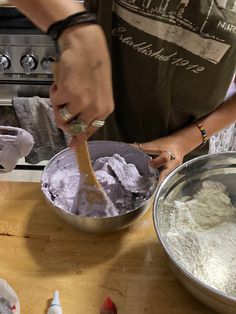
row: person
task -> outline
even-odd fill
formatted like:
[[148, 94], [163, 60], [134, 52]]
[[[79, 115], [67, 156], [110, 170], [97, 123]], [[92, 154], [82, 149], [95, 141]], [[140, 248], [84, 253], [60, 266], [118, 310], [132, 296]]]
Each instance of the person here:
[[[206, 142], [209, 137], [236, 121], [236, 94], [225, 100], [228, 88], [235, 74], [236, 54], [236, 12], [228, 6], [222, 6], [220, 1], [190, 0], [185, 2], [181, 16], [175, 13], [180, 1], [170, 0], [165, 11], [159, 10], [161, 0], [153, 0], [144, 5], [144, 0], [129, 1], [125, 0], [104, 1], [94, 0], [85, 0], [83, 4], [70, 0], [40, 0], [36, 2], [31, 0], [9, 0], [13, 4], [43, 30], [47, 31], [52, 24], [84, 9], [97, 13], [99, 25], [91, 23], [74, 25], [63, 30], [58, 40], [60, 51], [60, 75], [57, 85], [53, 84], [50, 95], [54, 108], [57, 125], [71, 133], [71, 121], [77, 116], [88, 127], [73, 136], [71, 147], [75, 146], [87, 139], [100, 139], [124, 141], [138, 146], [143, 150], [154, 155], [150, 165], [161, 169], [161, 180], [187, 158], [207, 152], [199, 147]], [[99, 123], [106, 123], [101, 129]], [[61, 111], [63, 104], [66, 112]]]

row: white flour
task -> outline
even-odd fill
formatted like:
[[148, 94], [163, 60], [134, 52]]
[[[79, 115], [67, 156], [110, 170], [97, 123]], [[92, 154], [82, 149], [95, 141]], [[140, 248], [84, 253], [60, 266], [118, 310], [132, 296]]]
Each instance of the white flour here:
[[166, 235], [167, 242], [177, 260], [191, 273], [202, 281], [221, 292], [236, 296], [236, 208], [232, 204], [225, 187], [220, 182], [205, 181], [200, 189], [192, 198], [188, 197], [175, 202], [174, 207], [170, 209], [169, 224], [169, 229]]

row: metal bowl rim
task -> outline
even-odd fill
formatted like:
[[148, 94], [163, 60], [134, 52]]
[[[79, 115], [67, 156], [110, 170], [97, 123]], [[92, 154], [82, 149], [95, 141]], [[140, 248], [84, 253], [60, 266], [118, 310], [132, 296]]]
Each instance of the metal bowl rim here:
[[167, 181], [171, 178], [177, 173], [181, 170], [189, 165], [194, 163], [200, 160], [208, 159], [210, 157], [212, 158], [220, 156], [232, 157], [236, 157], [236, 151], [232, 151], [228, 152], [222, 152], [211, 154], [206, 154], [192, 159], [184, 163], [171, 172], [163, 181], [159, 187], [156, 194], [154, 198], [153, 211], [153, 220], [155, 231], [157, 235], [160, 242], [169, 258], [179, 270], [187, 276], [187, 277], [195, 282], [205, 290], [207, 289], [214, 294], [218, 295], [226, 299], [226, 300], [236, 302], [236, 297], [230, 296], [216, 289], [205, 283], [185, 269], [180, 262], [177, 261], [172, 254], [171, 251], [162, 238], [161, 234], [158, 227], [157, 226], [157, 217], [156, 210], [159, 197]]
[[[141, 154], [147, 158], [150, 158], [149, 155], [137, 148], [127, 143], [122, 142], [110, 141], [103, 141], [99, 140], [101, 141], [94, 141], [88, 142], [88, 146], [90, 142], [91, 143], [111, 143], [116, 144], [114, 145], [120, 144], [124, 146], [130, 146], [131, 148], [132, 149], [137, 151]], [[42, 177], [49, 167], [50, 165], [54, 160], [54, 159], [58, 158], [58, 156], [67, 151], [71, 151], [72, 149], [68, 147], [59, 152], [52, 157], [44, 168], [41, 174], [40, 178], [40, 182], [42, 182]], [[157, 187], [157, 182], [156, 185]]]

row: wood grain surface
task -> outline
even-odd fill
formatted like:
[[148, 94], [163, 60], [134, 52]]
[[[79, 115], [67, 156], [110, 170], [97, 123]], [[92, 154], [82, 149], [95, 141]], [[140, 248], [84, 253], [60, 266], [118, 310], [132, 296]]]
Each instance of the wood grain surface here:
[[100, 305], [107, 296], [111, 297], [117, 306], [119, 314], [213, 314], [214, 312], [198, 302], [178, 283], [172, 273], [167, 259], [158, 241], [153, 227], [151, 210], [132, 227], [118, 233], [107, 235], [94, 235], [81, 232], [60, 219], [46, 203], [41, 192], [39, 183], [0, 182], [0, 237], [1, 241], [0, 250], [0, 277], [6, 280], [18, 294], [21, 306], [21, 314], [45, 314], [54, 290], [59, 290], [64, 314], [99, 314]]

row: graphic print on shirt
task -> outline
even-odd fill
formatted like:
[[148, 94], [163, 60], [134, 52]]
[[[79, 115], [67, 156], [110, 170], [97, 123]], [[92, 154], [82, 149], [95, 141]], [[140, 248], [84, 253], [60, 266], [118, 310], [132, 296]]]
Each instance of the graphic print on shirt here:
[[225, 9], [232, 10], [230, 11], [236, 12], [236, 1], [232, 0], [216, 0], [216, 2], [218, 5], [218, 7]]
[[[186, 14], [191, 11], [194, 12], [194, 6], [197, 0], [115, 0], [113, 9], [119, 17], [132, 26], [152, 36], [176, 45], [197, 56], [214, 64], [218, 64], [222, 59], [231, 46], [231, 43], [226, 41], [219, 36], [220, 32], [226, 32], [236, 33], [236, 26], [225, 22], [224, 20], [215, 20], [213, 29], [214, 33], [208, 31], [209, 21], [212, 16], [213, 9], [221, 9], [229, 10], [236, 13], [236, 0], [211, 0], [209, 4], [205, 3], [207, 8], [202, 20], [195, 22], [191, 19], [191, 14]], [[113, 36], [119, 37], [120, 41], [124, 36], [128, 37], [128, 34], [125, 35], [126, 29], [119, 27], [113, 30]], [[135, 48], [142, 43], [134, 43]], [[151, 50], [151, 42], [148, 47], [146, 42], [146, 46]], [[170, 60], [172, 56], [165, 56]], [[149, 56], [152, 56], [150, 50]]]

